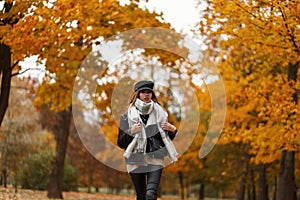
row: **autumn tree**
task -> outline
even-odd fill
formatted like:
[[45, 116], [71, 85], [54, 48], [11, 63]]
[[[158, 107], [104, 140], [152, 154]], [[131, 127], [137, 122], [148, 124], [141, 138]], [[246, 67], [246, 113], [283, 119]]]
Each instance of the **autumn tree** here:
[[42, 131], [41, 127], [38, 122], [38, 111], [34, 108], [33, 103], [33, 91], [34, 93], [33, 85], [35, 81], [29, 78], [21, 78], [13, 77], [12, 82], [11, 95], [9, 103], [12, 105], [7, 110], [7, 114], [3, 121], [3, 123], [0, 132], [1, 141], [0, 139], [1, 153], [1, 179], [4, 187], [7, 187], [7, 181], [8, 175], [15, 183], [15, 187], [17, 190], [18, 182], [18, 173], [22, 163], [22, 159], [32, 152], [36, 151], [41, 145], [39, 141]]
[[[122, 174], [115, 170], [110, 168], [100, 161], [96, 159], [96, 157], [90, 152], [103, 150], [105, 143], [103, 140], [100, 140], [99, 133], [95, 131], [90, 127], [88, 123], [85, 122], [83, 114], [77, 125], [76, 128], [73, 122], [71, 125], [70, 136], [69, 138], [67, 152], [70, 158], [71, 163], [78, 169], [79, 175], [79, 184], [88, 188], [88, 192], [92, 192], [92, 188], [96, 188], [96, 192], [100, 187], [114, 188], [117, 184], [119, 188], [120, 187], [125, 187], [126, 183], [128, 184], [129, 180], [127, 175]], [[90, 144], [87, 140], [77, 133], [77, 128], [81, 129], [82, 127], [92, 140], [96, 140], [96, 145]], [[90, 146], [95, 146], [99, 148], [91, 150]], [[126, 177], [126, 179], [123, 178]], [[84, 126], [80, 127], [79, 126]]]
[[[1, 80], [1, 85], [0, 102], [1, 100], [0, 107], [0, 125], [1, 125], [7, 108], [8, 106], [10, 89], [11, 79], [12, 70], [11, 61], [11, 52], [10, 47], [1, 41], [0, 42], [0, 55], [1, 59], [0, 70]], [[1, 19], [1, 30], [5, 29], [2, 27], [12, 25], [13, 23], [11, 19], [3, 16], [8, 15], [7, 13], [9, 13], [12, 7], [12, 3], [9, 3], [5, 1], [4, 5], [2, 6]], [[2, 41], [3, 39], [3, 34], [0, 35]]]
[[[299, 149], [298, 127], [299, 119], [297, 100], [297, 92], [299, 88], [298, 76], [299, 58], [299, 29], [297, 25], [299, 21], [299, 2], [295, 1], [233, 1], [215, 0], [207, 3], [207, 10], [199, 25], [200, 32], [206, 37], [205, 41], [212, 56], [216, 57], [219, 62], [219, 68], [227, 88], [228, 114], [227, 126], [225, 126], [224, 137], [228, 141], [238, 140], [248, 146], [248, 151], [253, 157], [252, 161], [261, 164], [269, 163], [277, 159], [281, 160], [278, 185], [277, 199], [296, 199], [296, 189], [294, 172], [295, 154]], [[277, 156], [281, 151], [281, 158]]]
[[21, 21], [24, 16], [28, 13], [30, 7], [39, 5], [39, 1], [1, 1], [0, 10], [1, 10], [0, 15], [0, 57], [1, 61], [0, 66], [1, 84], [0, 99], [0, 126], [3, 120], [6, 110], [8, 106], [11, 83], [11, 78], [19, 71], [19, 67], [18, 63], [21, 61], [23, 56], [19, 57], [13, 57], [15, 48], [12, 47], [12, 46], [6, 39], [13, 31], [16, 24]]
[[[62, 198], [60, 184], [63, 173], [62, 168], [64, 160], [67, 139], [69, 130], [68, 126], [70, 122], [71, 112], [70, 113], [73, 82], [81, 63], [90, 50], [96, 39], [104, 39], [128, 29], [147, 26], [166, 26], [158, 20], [160, 16], [138, 7], [137, 3], [132, 3], [122, 6], [116, 1], [107, 1], [103, 2], [95, 1], [83, 1], [79, 2], [67, 1], [46, 1], [42, 2], [26, 1], [12, 1], [5, 3], [3, 10], [6, 14], [1, 18], [3, 22], [1, 40], [2, 44], [13, 53], [16, 62], [27, 56], [34, 55], [38, 55], [40, 60], [45, 59], [47, 74], [42, 85], [38, 89], [37, 105], [46, 104], [50, 103], [51, 109], [56, 110], [64, 121], [61, 122], [61, 126], [62, 133], [57, 133], [57, 157], [55, 161], [56, 165], [54, 169], [49, 189], [48, 196]], [[10, 54], [4, 59], [7, 63], [5, 68], [1, 66], [3, 73], [7, 71], [11, 74]], [[10, 80], [8, 75], [2, 87], [9, 88]], [[8, 100], [9, 90], [5, 93], [0, 93]], [[9, 20], [13, 20], [14, 25], [8, 24]], [[6, 107], [8, 103], [4, 103], [0, 105]]]

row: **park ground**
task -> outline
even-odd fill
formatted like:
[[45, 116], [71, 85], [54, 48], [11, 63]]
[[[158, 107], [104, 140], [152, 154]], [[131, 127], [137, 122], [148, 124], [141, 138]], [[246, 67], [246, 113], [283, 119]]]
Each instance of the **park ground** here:
[[[18, 189], [17, 194], [14, 189], [10, 187], [6, 188], [0, 187], [0, 200], [50, 200], [47, 196], [47, 191], [36, 191], [32, 190]], [[115, 195], [107, 194], [93, 193], [79, 192], [63, 192], [63, 194], [64, 200], [135, 200], [134, 196]], [[160, 200], [180, 200], [180, 198], [168, 198], [164, 197], [159, 199]], [[207, 198], [207, 200], [219, 200], [217, 199], [213, 199]], [[195, 200], [193, 199], [188, 199], [191, 200]], [[53, 200], [55, 199], [50, 199]]]
[[[51, 200], [47, 198], [47, 191], [36, 191], [32, 190], [18, 189], [17, 194], [14, 189], [9, 187], [7, 188], [0, 187], [0, 200]], [[90, 193], [82, 192], [63, 192], [63, 194], [64, 200], [132, 200], [136, 199], [132, 196], [111, 195], [111, 194]], [[159, 200], [178, 200], [175, 198], [162, 198]]]

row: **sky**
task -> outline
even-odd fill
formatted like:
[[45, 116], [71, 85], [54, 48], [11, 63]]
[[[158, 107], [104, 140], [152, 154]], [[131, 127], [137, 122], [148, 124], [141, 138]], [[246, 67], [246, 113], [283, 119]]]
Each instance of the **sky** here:
[[[158, 12], [163, 12], [164, 17], [166, 21], [171, 23], [171, 27], [172, 26], [178, 31], [189, 32], [189, 29], [193, 27], [198, 21], [199, 23], [200, 15], [200, 11], [196, 9], [196, 4], [200, 1], [190, 0], [148, 0], [147, 6], [150, 11], [154, 10]], [[145, 6], [146, 4], [142, 4], [141, 6]]]
[[[141, 3], [141, 7], [147, 7], [151, 11], [162, 12], [165, 20], [170, 23], [175, 30], [179, 32], [185, 33], [192, 36], [193, 33], [190, 30], [199, 22], [200, 16], [200, 10], [196, 8], [196, 4], [200, 1], [192, 0], [148, 0], [148, 3]], [[29, 68], [42, 68], [43, 65], [41, 63], [38, 67], [36, 63], [37, 56], [33, 56], [25, 59], [23, 62], [19, 62], [23, 69]], [[30, 70], [23, 74], [23, 76], [38, 76], [38, 79], [42, 79], [43, 75], [40, 71], [34, 70]], [[128, 2], [128, 0], [120, 0], [120, 3], [123, 4]]]

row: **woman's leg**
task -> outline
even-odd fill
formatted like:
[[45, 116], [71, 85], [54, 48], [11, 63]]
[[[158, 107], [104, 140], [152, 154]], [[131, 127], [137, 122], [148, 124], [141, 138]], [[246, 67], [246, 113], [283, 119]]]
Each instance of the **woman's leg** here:
[[130, 175], [135, 188], [136, 194], [136, 200], [146, 200], [146, 173], [129, 173]]
[[162, 169], [158, 169], [158, 170], [148, 172], [147, 175], [148, 175], [147, 182], [147, 186], [146, 190], [147, 200], [157, 200], [158, 189], [162, 172]]

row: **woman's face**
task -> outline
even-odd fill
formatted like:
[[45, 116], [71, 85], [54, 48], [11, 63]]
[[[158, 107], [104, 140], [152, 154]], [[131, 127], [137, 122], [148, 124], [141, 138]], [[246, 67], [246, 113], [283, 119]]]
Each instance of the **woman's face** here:
[[152, 97], [152, 92], [153, 91], [149, 90], [145, 89], [147, 90], [141, 90], [139, 94], [139, 99], [142, 100], [142, 101], [147, 103], [151, 101]]

